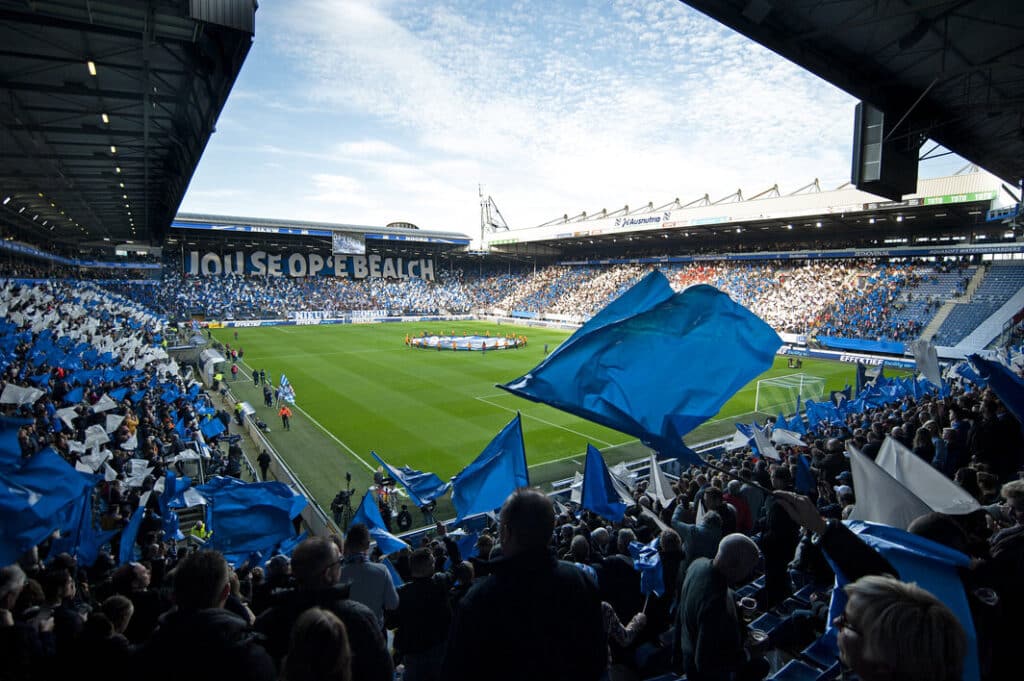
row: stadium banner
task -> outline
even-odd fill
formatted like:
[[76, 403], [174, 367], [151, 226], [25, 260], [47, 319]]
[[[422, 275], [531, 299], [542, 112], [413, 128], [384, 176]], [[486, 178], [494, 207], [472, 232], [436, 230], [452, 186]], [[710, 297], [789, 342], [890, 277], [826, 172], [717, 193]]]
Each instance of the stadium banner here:
[[821, 345], [838, 350], [850, 350], [869, 353], [881, 353], [903, 355], [906, 350], [904, 342], [860, 339], [840, 337], [817, 336], [817, 340]]
[[782, 332], [779, 332], [779, 337], [783, 339], [784, 343], [796, 345], [806, 345], [806, 334], [798, 334]]
[[272, 253], [259, 250], [228, 253], [190, 251], [183, 262], [185, 274], [192, 275], [217, 276], [240, 274], [279, 277], [295, 277], [334, 276], [360, 280], [369, 278], [410, 279], [421, 279], [431, 281], [435, 279], [434, 260], [430, 258], [412, 259], [375, 255], [326, 255], [315, 252]]
[[913, 370], [917, 366], [912, 358], [908, 359], [899, 359], [859, 353], [822, 350], [815, 350], [804, 348], [796, 348], [784, 345], [776, 354], [811, 358], [816, 359], [824, 359], [849, 363], [859, 363], [872, 366], [881, 366]]

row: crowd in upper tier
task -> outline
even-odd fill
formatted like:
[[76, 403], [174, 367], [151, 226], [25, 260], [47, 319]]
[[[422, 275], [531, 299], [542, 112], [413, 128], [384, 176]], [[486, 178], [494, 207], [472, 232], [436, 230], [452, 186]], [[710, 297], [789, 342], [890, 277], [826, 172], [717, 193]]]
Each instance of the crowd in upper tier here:
[[[563, 315], [575, 320], [583, 320], [648, 273], [650, 265], [570, 266], [555, 265], [518, 271], [441, 269], [435, 281], [337, 278], [333, 277], [302, 278], [241, 276], [188, 276], [173, 267], [166, 268], [161, 280], [147, 283], [110, 283], [108, 287], [176, 318], [203, 316], [209, 319], [287, 318], [297, 311], [310, 310], [343, 313], [362, 309], [387, 314], [457, 314], [496, 310], [515, 315]], [[892, 341], [915, 340], [944, 301], [960, 296], [977, 268], [966, 263], [890, 263], [865, 260], [820, 260], [808, 261], [705, 262], [661, 267], [676, 289], [703, 282], [718, 287], [771, 324], [777, 331]], [[963, 274], [951, 285], [916, 298], [918, 305], [909, 307], [918, 288], [951, 271]]]

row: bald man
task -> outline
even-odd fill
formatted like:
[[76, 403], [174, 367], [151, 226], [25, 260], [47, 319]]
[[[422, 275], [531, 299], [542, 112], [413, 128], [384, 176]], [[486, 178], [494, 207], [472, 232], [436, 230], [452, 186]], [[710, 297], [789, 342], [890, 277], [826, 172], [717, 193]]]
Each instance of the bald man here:
[[731, 588], [748, 580], [759, 560], [759, 551], [756, 544], [745, 535], [734, 533], [722, 538], [715, 559], [699, 558], [690, 564], [680, 591], [677, 619], [677, 646], [682, 669], [691, 681], [736, 681], [763, 678], [768, 666], [760, 659], [751, 659], [744, 647], [746, 632], [736, 608], [734, 595]]

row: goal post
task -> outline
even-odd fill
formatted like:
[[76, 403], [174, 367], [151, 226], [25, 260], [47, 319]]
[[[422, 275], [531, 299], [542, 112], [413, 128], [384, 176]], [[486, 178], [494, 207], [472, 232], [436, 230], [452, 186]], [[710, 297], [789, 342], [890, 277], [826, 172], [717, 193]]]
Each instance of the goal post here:
[[755, 404], [754, 408], [756, 412], [774, 415], [781, 411], [786, 417], [796, 412], [798, 403], [803, 404], [808, 398], [819, 402], [825, 395], [825, 378], [802, 373], [788, 375], [758, 380], [756, 387]]

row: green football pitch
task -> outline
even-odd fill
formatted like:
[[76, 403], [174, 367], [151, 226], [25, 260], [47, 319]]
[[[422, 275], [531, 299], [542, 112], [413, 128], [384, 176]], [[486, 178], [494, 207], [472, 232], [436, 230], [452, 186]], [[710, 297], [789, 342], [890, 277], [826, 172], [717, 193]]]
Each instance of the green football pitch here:
[[[517, 412], [522, 414], [525, 447], [533, 485], [565, 478], [580, 470], [588, 442], [601, 449], [609, 463], [643, 457], [648, 451], [632, 437], [538, 403], [526, 400], [494, 387], [524, 374], [543, 359], [545, 343], [551, 351], [568, 336], [569, 332], [480, 322], [440, 322], [310, 326], [286, 326], [214, 330], [216, 340], [244, 350], [243, 372], [250, 375], [233, 383], [232, 392], [251, 403], [271, 427], [270, 442], [324, 509], [344, 483], [345, 473], [352, 473], [356, 489], [366, 489], [376, 465], [369, 453], [375, 450], [386, 462], [436, 473], [446, 480], [472, 461]], [[529, 343], [523, 348], [482, 352], [426, 350], [406, 347], [405, 336], [424, 333], [526, 335]], [[718, 415], [685, 438], [690, 445], [735, 432], [733, 421], [754, 419], [755, 380], [729, 400]], [[275, 385], [285, 373], [297, 394], [291, 431], [283, 431], [276, 410], [264, 407], [262, 396], [251, 380], [252, 368], [264, 369]], [[801, 372], [826, 379], [826, 390], [839, 389], [854, 380], [854, 365], [828, 361], [805, 360]], [[762, 378], [794, 374], [782, 356]]]

